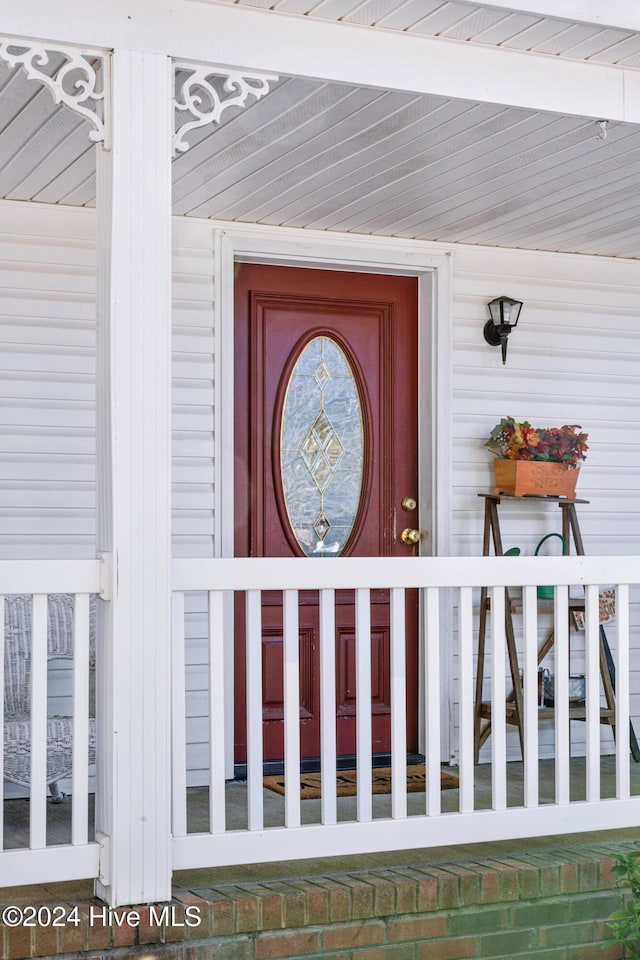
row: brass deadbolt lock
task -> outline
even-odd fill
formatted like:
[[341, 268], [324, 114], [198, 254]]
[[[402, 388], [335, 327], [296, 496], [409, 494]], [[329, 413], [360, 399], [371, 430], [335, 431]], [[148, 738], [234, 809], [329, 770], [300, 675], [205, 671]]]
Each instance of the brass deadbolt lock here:
[[417, 507], [417, 502], [415, 498], [407, 496], [403, 498], [401, 502], [401, 506], [404, 511], [409, 512], [414, 511]]

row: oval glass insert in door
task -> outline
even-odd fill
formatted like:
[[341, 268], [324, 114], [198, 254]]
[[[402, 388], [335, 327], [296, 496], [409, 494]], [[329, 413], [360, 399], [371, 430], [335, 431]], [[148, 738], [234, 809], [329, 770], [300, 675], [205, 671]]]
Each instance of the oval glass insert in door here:
[[302, 348], [292, 370], [286, 389], [280, 428], [280, 460], [283, 498], [292, 532], [305, 555], [315, 557], [336, 557], [342, 552], [354, 527], [362, 495], [364, 464], [364, 436], [363, 407], [354, 374], [343, 348], [330, 336], [317, 336]]

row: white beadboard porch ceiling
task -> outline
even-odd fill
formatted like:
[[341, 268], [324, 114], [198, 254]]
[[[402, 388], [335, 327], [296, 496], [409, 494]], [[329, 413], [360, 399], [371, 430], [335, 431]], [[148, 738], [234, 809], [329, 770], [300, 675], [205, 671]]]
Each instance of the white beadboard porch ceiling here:
[[[509, 0], [505, 0], [505, 8], [491, 7], [467, 0], [199, 0], [261, 9], [275, 13], [348, 23], [432, 37], [442, 37], [475, 43], [609, 64], [640, 67], [640, 34], [634, 31], [587, 23], [578, 23], [562, 18], [562, 0], [556, 0], [558, 16], [550, 17], [507, 9]], [[606, 9], [602, 9], [602, 19], [606, 21]], [[602, 7], [607, 8], [606, 0], [602, 0]]]
[[[296, 78], [283, 78], [266, 97], [242, 110], [224, 112], [222, 124], [192, 134], [192, 148], [174, 161], [174, 213], [181, 215], [388, 236], [640, 258], [640, 126], [611, 122], [605, 140], [598, 139], [599, 127], [590, 119]], [[88, 143], [86, 123], [65, 108], [54, 106], [48, 91], [0, 62], [0, 197], [89, 207], [95, 203], [95, 148]], [[335, 0], [334, 6], [348, 6], [347, 0]]]

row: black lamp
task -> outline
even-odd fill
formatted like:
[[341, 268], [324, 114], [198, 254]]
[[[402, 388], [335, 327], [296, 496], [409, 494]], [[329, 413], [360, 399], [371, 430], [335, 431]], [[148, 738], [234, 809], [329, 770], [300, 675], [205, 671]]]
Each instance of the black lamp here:
[[508, 297], [504, 296], [495, 299], [488, 304], [491, 319], [486, 322], [483, 330], [485, 341], [494, 346], [501, 345], [502, 351], [502, 363], [506, 362], [508, 336], [517, 324], [523, 303]]

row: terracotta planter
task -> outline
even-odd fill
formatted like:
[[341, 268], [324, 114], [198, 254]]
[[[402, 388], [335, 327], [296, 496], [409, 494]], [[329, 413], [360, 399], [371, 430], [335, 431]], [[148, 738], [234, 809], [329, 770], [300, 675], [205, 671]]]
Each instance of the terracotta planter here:
[[495, 482], [494, 493], [504, 493], [516, 496], [532, 495], [563, 496], [571, 499], [575, 497], [575, 490], [580, 468], [569, 468], [567, 464], [538, 461], [513, 460], [494, 458]]

